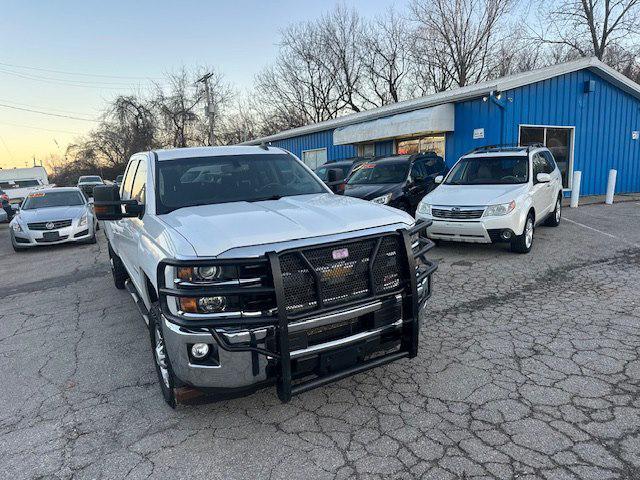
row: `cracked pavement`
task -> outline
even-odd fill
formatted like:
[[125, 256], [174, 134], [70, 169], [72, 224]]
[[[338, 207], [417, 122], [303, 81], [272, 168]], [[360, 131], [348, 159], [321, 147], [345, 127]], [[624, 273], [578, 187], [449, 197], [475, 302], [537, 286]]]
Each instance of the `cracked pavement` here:
[[0, 226], [0, 471], [3, 478], [140, 478], [287, 479], [404, 478], [640, 479], [640, 216], [640, 202], [628, 202], [611, 206], [595, 205], [564, 212], [567, 220], [558, 228], [538, 227], [531, 255], [511, 254], [505, 246], [443, 244], [430, 253], [441, 262], [434, 283], [434, 293], [422, 316], [419, 357], [401, 361], [304, 394], [283, 406], [271, 388], [241, 399], [171, 409], [164, 404], [158, 387], [145, 326], [128, 294], [114, 289], [108, 267], [105, 238], [100, 232], [98, 245], [52, 247], [16, 254], [11, 250], [6, 223]]

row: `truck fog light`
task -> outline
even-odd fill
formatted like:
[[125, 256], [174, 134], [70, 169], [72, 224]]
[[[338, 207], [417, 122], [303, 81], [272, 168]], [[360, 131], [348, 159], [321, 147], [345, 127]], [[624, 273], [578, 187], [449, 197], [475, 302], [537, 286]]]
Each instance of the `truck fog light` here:
[[209, 313], [220, 312], [224, 310], [226, 306], [226, 301], [225, 297], [219, 296], [215, 296], [213, 297], [203, 297], [198, 299], [198, 305], [199, 309], [205, 312]]
[[509, 240], [512, 236], [512, 232], [509, 230], [503, 230], [501, 234], [501, 237], [505, 240]]
[[205, 358], [208, 355], [209, 351], [209, 345], [205, 343], [195, 343], [191, 348], [191, 353], [194, 358], [199, 359]]

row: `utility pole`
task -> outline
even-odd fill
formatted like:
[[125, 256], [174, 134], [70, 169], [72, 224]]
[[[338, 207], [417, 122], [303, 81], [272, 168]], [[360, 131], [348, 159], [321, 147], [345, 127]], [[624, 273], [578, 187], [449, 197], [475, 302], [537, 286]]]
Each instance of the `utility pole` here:
[[209, 142], [211, 146], [215, 145], [215, 134], [214, 129], [215, 113], [215, 108], [211, 100], [211, 95], [209, 81], [213, 74], [214, 73], [207, 73], [197, 80], [196, 83], [202, 83], [204, 84], [206, 99], [205, 114], [208, 118]]

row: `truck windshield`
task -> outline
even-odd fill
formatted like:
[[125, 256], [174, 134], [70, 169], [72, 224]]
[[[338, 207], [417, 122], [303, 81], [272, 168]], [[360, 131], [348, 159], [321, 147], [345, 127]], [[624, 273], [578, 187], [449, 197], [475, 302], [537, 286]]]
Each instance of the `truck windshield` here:
[[479, 185], [502, 184], [520, 184], [527, 183], [528, 179], [528, 158], [525, 156], [513, 156], [511, 157], [504, 156], [500, 157], [486, 157], [464, 158], [455, 165], [446, 179], [445, 184], [452, 185]]
[[29, 187], [39, 186], [40, 184], [38, 180], [14, 180], [12, 181], [6, 181], [0, 182], [0, 188], [6, 190]]
[[352, 185], [369, 184], [384, 184], [401, 183], [405, 181], [407, 177], [409, 162], [392, 162], [388, 163], [366, 163], [361, 165], [354, 173], [346, 184]]
[[286, 154], [257, 154], [249, 155], [215, 156], [209, 157], [180, 159], [158, 162], [158, 184], [157, 207], [158, 213], [166, 213], [184, 207], [243, 201], [252, 202], [264, 200], [274, 200], [283, 197], [310, 194], [324, 193], [328, 191], [304, 167], [291, 156]]
[[84, 204], [84, 200], [80, 192], [74, 191], [63, 191], [61, 192], [40, 192], [34, 193], [28, 196], [23, 203], [22, 208], [24, 210], [29, 210], [43, 208], [67, 206], [78, 206]]

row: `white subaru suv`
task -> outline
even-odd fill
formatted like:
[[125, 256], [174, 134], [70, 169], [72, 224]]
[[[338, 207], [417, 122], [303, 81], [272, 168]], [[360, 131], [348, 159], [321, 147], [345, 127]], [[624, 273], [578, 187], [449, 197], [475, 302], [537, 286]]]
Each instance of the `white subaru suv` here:
[[482, 243], [509, 242], [513, 252], [528, 253], [532, 247], [535, 226], [544, 223], [550, 226], [558, 226], [561, 219], [562, 181], [561, 174], [550, 151], [542, 145], [513, 147], [484, 147], [476, 149], [460, 158], [445, 178], [440, 176], [435, 179], [439, 186], [423, 198], [417, 209], [416, 219], [431, 220], [433, 224], [425, 231], [428, 237], [435, 240]]

